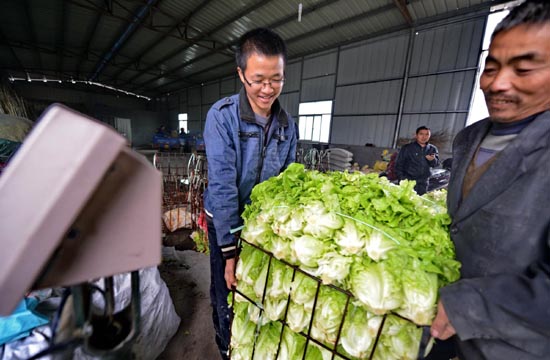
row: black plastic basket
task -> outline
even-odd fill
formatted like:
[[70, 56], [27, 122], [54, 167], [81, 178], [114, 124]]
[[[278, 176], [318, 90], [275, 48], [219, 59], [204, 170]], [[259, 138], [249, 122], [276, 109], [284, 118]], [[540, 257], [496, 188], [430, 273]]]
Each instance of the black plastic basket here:
[[[305, 345], [301, 359], [305, 359], [309, 348], [313, 344], [324, 349], [332, 354], [331, 359], [339, 359], [352, 360], [358, 358], [348, 354], [340, 345], [342, 332], [351, 300], [354, 298], [352, 293], [333, 285], [322, 284], [322, 280], [291, 264], [286, 261], [275, 258], [273, 254], [253, 244], [241, 239], [243, 243], [254, 248], [258, 251], [261, 251], [269, 257], [269, 262], [262, 296], [259, 301], [254, 300], [241, 291], [237, 289], [232, 292], [233, 304], [235, 304], [235, 295], [240, 295], [244, 299], [258, 308], [260, 312], [260, 317], [263, 316], [265, 300], [270, 278], [273, 262], [277, 261], [292, 269], [292, 281], [293, 283], [298, 272], [314, 280], [317, 284], [315, 296], [308, 325], [306, 331], [294, 332], [305, 339]], [[314, 320], [317, 313], [319, 294], [323, 287], [329, 288], [342, 294], [346, 297], [345, 306], [339, 324], [335, 340], [333, 345], [322, 342], [312, 336], [311, 332]], [[291, 292], [289, 291], [286, 302], [283, 318], [276, 321], [282, 325], [276, 352], [275, 358], [278, 360], [285, 333], [285, 331], [292, 331], [288, 325], [287, 317], [290, 304], [291, 304]], [[363, 359], [373, 359], [379, 341], [385, 325], [388, 314], [384, 314], [378, 328], [377, 332], [367, 356], [361, 357]], [[254, 344], [251, 359], [254, 359], [254, 355], [261, 327], [261, 319], [256, 326], [254, 337]], [[396, 314], [392, 314], [411, 323], [410, 321]]]

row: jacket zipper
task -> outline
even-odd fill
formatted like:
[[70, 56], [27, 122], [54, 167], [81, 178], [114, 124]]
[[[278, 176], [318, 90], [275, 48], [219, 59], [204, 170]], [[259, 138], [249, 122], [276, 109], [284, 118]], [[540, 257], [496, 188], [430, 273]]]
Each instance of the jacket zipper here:
[[261, 175], [261, 173], [265, 156], [267, 144], [267, 141], [262, 138], [266, 135], [263, 135], [263, 129], [261, 129], [260, 134], [260, 142], [259, 140], [260, 148], [260, 156], [257, 173], [255, 184], [256, 185], [260, 183]]
[[239, 136], [241, 137], [250, 138], [259, 137], [257, 132], [239, 132]]

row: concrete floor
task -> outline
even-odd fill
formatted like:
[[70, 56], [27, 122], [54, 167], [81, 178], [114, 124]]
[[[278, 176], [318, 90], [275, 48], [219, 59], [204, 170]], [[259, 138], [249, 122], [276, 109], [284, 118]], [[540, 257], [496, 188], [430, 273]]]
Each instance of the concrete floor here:
[[163, 247], [163, 261], [159, 268], [160, 274], [168, 287], [177, 313], [181, 319], [179, 329], [157, 360], [219, 360], [220, 356], [215, 342], [215, 338], [211, 315], [212, 314], [209, 297], [210, 274], [209, 259], [207, 255], [190, 250], [179, 251], [172, 247]]

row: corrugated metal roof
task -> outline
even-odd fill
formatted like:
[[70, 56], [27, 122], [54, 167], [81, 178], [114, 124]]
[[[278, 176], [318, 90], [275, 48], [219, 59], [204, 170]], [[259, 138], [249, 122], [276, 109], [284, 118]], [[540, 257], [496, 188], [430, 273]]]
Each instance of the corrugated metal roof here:
[[[504, 0], [243, 0], [119, 0], [115, 1], [93, 0], [3, 0], [0, 15], [0, 67], [11, 77], [53, 78], [63, 80], [85, 80], [90, 79], [145, 95], [158, 96], [184, 87], [198, 84], [234, 73], [235, 66], [231, 64], [233, 46], [240, 35], [254, 27], [263, 26], [274, 28], [287, 42], [290, 58], [313, 54], [332, 47], [402, 29], [406, 29], [434, 18], [451, 17], [455, 14], [486, 9]], [[302, 5], [301, 21], [298, 21], [298, 3]]]

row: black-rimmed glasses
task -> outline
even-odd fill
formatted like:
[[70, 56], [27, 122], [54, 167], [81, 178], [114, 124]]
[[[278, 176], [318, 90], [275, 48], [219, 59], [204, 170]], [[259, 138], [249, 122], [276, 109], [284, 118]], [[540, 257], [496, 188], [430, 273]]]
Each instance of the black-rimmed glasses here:
[[252, 88], [259, 89], [264, 87], [265, 86], [269, 85], [271, 88], [276, 89], [280, 88], [283, 84], [285, 80], [284, 78], [278, 79], [271, 79], [267, 81], [258, 81], [260, 80], [249, 81], [247, 80], [245, 74], [244, 76], [244, 72], [242, 72], [245, 82]]

